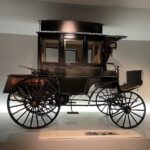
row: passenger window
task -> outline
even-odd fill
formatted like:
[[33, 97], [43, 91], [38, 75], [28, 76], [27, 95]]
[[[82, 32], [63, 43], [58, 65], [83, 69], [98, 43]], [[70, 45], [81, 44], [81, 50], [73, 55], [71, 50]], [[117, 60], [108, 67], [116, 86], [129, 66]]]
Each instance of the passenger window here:
[[68, 64], [77, 64], [81, 63], [81, 56], [83, 47], [82, 44], [82, 40], [67, 39], [65, 41], [65, 63]]
[[59, 56], [59, 53], [58, 40], [44, 40], [44, 44], [43, 44], [45, 51], [45, 55], [44, 60], [45, 62], [58, 63], [59, 59], [58, 54]]
[[88, 44], [88, 64], [101, 64], [101, 43], [99, 40], [98, 42], [94, 41], [89, 41]]
[[77, 61], [77, 50], [75, 49], [66, 49], [66, 63], [76, 63]]

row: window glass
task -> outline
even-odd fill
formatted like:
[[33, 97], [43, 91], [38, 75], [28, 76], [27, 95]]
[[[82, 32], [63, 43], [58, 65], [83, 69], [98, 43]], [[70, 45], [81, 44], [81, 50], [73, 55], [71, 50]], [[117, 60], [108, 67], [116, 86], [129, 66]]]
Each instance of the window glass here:
[[91, 63], [92, 61], [92, 49], [88, 49], [88, 63]]
[[58, 55], [59, 51], [58, 44], [58, 40], [44, 40], [44, 44], [45, 54], [45, 58], [44, 58], [46, 62], [49, 62], [58, 63], [58, 59], [59, 59]]
[[88, 63], [91, 64], [101, 64], [101, 42], [99, 41], [89, 41], [88, 44]]
[[77, 50], [75, 49], [66, 49], [66, 63], [76, 63], [77, 55]]
[[68, 39], [66, 39], [65, 42], [65, 63], [69, 64], [80, 63], [81, 63], [82, 46], [82, 40]]

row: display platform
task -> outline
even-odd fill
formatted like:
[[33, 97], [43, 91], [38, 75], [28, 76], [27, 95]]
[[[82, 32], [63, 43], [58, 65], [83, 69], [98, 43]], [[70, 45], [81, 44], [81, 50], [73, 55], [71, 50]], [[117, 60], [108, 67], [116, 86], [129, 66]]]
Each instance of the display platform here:
[[60, 112], [57, 119], [50, 125], [43, 129], [35, 130], [30, 130], [24, 129], [18, 126], [12, 121], [7, 113], [0, 113], [0, 150], [10, 150], [8, 149], [15, 150], [85, 150], [83, 149], [90, 150], [127, 150], [125, 149], [132, 150], [150, 150], [150, 115], [148, 114], [144, 122], [138, 127], [131, 130], [125, 130], [117, 127], [113, 124], [108, 116], [104, 115], [99, 112], [81, 112], [77, 115], [69, 115], [65, 112]]
[[53, 130], [51, 131], [40, 131], [38, 135], [38, 139], [41, 140], [49, 140], [54, 139], [52, 140], [63, 139], [94, 139], [117, 138], [121, 139], [122, 138], [142, 138], [142, 136], [138, 133], [132, 130]]

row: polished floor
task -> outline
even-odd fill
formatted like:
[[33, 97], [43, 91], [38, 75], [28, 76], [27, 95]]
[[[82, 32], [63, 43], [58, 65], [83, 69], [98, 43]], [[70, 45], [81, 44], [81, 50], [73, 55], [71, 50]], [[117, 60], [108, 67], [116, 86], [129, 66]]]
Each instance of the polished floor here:
[[79, 150], [80, 148], [85, 149], [85, 143], [87, 146], [87, 150], [92, 148], [93, 149], [99, 149], [99, 145], [102, 149], [120, 149], [123, 144], [126, 148], [134, 150], [134, 149], [139, 150], [137, 149], [148, 150], [150, 149], [150, 113], [147, 113], [146, 117], [142, 124], [132, 130], [139, 134], [141, 138], [130, 138], [118, 139], [111, 137], [113, 138], [87, 139], [71, 139], [73, 140], [69, 139], [68, 140], [64, 139], [58, 139], [60, 140], [53, 139], [49, 139], [40, 141], [38, 137], [40, 132], [47, 131], [47, 132], [55, 130], [59, 131], [66, 130], [112, 130], [112, 131], [116, 130], [120, 130], [120, 128], [114, 125], [110, 119], [109, 116], [104, 115], [97, 111], [95, 113], [94, 111], [88, 112], [89, 108], [81, 108], [82, 111], [77, 115], [78, 114], [72, 114], [68, 115], [65, 108], [62, 108], [61, 111], [56, 119], [52, 124], [47, 127], [43, 129], [37, 130], [29, 130], [21, 128], [12, 121], [7, 112], [1, 112], [0, 115], [0, 150], [1, 150], [1, 148], [5, 149], [9, 149], [11, 146], [11, 149], [15, 149], [19, 148], [24, 149], [34, 149], [39, 150], [43, 148], [47, 150], [50, 146], [52, 150], [55, 149], [76, 149], [77, 146]]

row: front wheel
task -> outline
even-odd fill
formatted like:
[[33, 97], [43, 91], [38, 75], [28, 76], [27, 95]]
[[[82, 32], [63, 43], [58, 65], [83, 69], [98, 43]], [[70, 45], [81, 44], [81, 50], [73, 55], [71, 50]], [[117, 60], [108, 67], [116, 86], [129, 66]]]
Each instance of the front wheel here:
[[[122, 128], [128, 129], [133, 128], [137, 126], [142, 122], [145, 117], [146, 111], [146, 107], [144, 102], [142, 98], [137, 94], [133, 92], [123, 92], [125, 93], [120, 93], [115, 97], [113, 102], [111, 103], [110, 108], [110, 117], [113, 122], [118, 126]], [[115, 110], [114, 108], [115, 105]]]
[[7, 105], [9, 114], [13, 121], [19, 125], [24, 128], [33, 129], [43, 128], [44, 127], [48, 125], [54, 121], [58, 114], [60, 109], [60, 105], [58, 102], [58, 96], [58, 91], [51, 81], [45, 78], [36, 76], [33, 76], [28, 78], [21, 81], [14, 86], [8, 96]]

